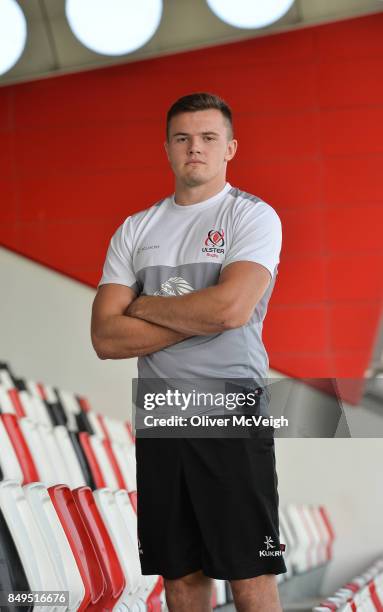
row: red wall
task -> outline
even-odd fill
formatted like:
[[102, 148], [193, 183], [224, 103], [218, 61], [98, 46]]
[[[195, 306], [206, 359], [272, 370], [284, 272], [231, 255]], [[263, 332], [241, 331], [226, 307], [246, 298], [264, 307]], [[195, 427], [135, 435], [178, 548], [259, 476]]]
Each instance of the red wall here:
[[107, 244], [113, 231], [129, 213], [146, 207], [172, 190], [172, 179], [163, 150], [164, 118], [167, 108], [178, 96], [198, 90], [210, 90], [223, 96], [233, 106], [239, 151], [229, 170], [229, 182], [264, 198], [277, 210], [283, 222], [284, 240], [279, 276], [265, 327], [265, 340], [273, 367], [295, 376], [361, 377], [369, 361], [382, 304], [383, 220], [383, 14], [380, 14], [233, 44], [69, 76], [59, 77], [0, 89], [0, 185], [1, 193], [0, 238], [2, 244], [94, 287], [98, 282]]

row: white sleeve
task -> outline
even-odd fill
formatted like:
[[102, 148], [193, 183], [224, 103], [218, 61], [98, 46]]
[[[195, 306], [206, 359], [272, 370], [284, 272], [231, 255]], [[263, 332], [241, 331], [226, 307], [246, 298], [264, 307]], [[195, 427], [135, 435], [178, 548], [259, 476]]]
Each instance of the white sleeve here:
[[138, 293], [138, 289], [137, 282], [133, 267], [132, 248], [132, 244], [130, 228], [130, 218], [127, 218], [123, 224], [119, 227], [111, 239], [104, 264], [102, 277], [98, 285], [113, 283], [125, 285], [131, 288]]
[[280, 218], [274, 209], [264, 202], [261, 201], [256, 203], [248, 202], [238, 216], [234, 229], [231, 244], [227, 252], [222, 268], [236, 261], [250, 261], [258, 263], [262, 265], [268, 269], [272, 278], [279, 259], [282, 242], [282, 231]]

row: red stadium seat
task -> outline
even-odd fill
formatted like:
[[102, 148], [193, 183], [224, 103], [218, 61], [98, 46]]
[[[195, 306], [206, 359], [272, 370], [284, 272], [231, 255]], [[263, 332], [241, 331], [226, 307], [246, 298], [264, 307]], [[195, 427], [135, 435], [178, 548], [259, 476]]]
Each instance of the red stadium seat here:
[[103, 572], [106, 583], [106, 589], [102, 598], [97, 604], [100, 610], [112, 610], [120, 597], [125, 587], [125, 577], [115, 550], [107, 529], [100, 514], [91, 490], [89, 487], [79, 487], [73, 491], [73, 496], [80, 513], [91, 537]]
[[47, 549], [51, 565], [54, 569], [61, 583], [60, 589], [68, 592], [68, 610], [71, 612], [77, 610], [84, 598], [85, 590], [80, 572], [64, 530], [47, 490], [43, 484], [39, 483], [31, 483], [23, 487], [25, 497], [32, 512], [35, 520]]
[[25, 479], [13, 446], [10, 440], [2, 419], [0, 419], [0, 446], [1, 450], [0, 457], [0, 466], [2, 474], [2, 478], [16, 480], [21, 483]]
[[135, 437], [133, 433], [133, 429], [131, 423], [128, 421], [127, 420], [125, 424], [130, 438], [133, 444], [135, 444]]
[[78, 396], [77, 399], [81, 409], [85, 412], [87, 412], [91, 410], [91, 407], [89, 402], [88, 399], [82, 396]]
[[20, 417], [25, 416], [26, 416], [25, 410], [17, 388], [13, 388], [8, 390], [8, 394], [11, 400], [15, 410], [16, 415]]
[[332, 546], [335, 538], [335, 534], [333, 529], [327, 512], [324, 506], [320, 506], [319, 509], [321, 515], [329, 536], [329, 542], [327, 548], [327, 558], [330, 559], [332, 558]]
[[86, 609], [100, 612], [99, 602], [103, 596], [106, 589], [106, 583], [100, 563], [91, 539], [74, 499], [71, 491], [66, 485], [56, 485], [49, 488], [48, 491], [64, 529], [74, 556], [78, 565], [85, 589], [85, 593], [84, 598], [78, 610], [81, 612]]
[[23, 474], [23, 485], [32, 482], [41, 481], [38, 472], [27, 444], [18, 424], [18, 421], [16, 416], [12, 414], [2, 414], [0, 417], [14, 448], [15, 452]]

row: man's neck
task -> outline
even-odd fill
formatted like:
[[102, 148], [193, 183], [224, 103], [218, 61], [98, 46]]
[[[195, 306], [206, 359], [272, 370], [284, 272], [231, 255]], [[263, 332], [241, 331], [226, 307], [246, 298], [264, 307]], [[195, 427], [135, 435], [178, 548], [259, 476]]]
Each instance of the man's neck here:
[[179, 205], [189, 205], [204, 201], [219, 193], [225, 186], [226, 182], [226, 178], [221, 178], [213, 183], [211, 183], [190, 187], [183, 185], [176, 184], [175, 191], [175, 202]]

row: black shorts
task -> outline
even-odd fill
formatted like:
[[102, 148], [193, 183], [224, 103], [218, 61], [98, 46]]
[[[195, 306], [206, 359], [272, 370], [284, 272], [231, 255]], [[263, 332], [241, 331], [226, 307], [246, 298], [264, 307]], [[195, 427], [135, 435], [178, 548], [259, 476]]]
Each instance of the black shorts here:
[[175, 579], [200, 570], [208, 577], [231, 580], [249, 578], [268, 573], [278, 574], [287, 572], [280, 545], [279, 534], [277, 477], [275, 466], [274, 437], [248, 438], [136, 438], [138, 509], [138, 532], [142, 573], [146, 575], [157, 574], [169, 579]]

